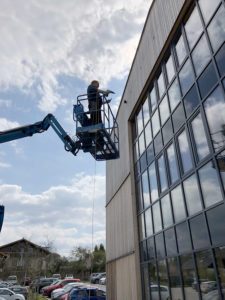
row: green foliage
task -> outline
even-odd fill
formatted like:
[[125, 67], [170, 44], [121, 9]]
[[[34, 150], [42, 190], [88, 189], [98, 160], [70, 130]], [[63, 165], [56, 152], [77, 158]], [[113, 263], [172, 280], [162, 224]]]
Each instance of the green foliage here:
[[93, 272], [105, 272], [106, 258], [104, 245], [102, 244], [101, 243], [99, 247], [95, 246], [95, 248], [93, 252]]
[[96, 272], [104, 272], [105, 270], [106, 258], [105, 253], [105, 249], [103, 244], [98, 245], [100, 246], [96, 245], [94, 248], [94, 250], [92, 253], [90, 249], [89, 249], [82, 247], [77, 247], [72, 250], [72, 252], [71, 263], [76, 273]]

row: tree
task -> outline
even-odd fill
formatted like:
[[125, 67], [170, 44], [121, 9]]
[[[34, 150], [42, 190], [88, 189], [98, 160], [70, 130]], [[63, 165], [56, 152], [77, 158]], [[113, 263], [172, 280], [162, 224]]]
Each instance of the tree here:
[[106, 258], [105, 249], [103, 244], [100, 244], [100, 246], [95, 246], [93, 253], [93, 272], [105, 272]]

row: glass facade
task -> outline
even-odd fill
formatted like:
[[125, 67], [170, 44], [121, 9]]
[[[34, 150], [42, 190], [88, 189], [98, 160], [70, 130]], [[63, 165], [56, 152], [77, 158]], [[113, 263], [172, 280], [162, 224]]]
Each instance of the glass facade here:
[[134, 122], [134, 136], [133, 143], [135, 166], [135, 176], [137, 200], [137, 216], [139, 228], [140, 262], [141, 267], [143, 300], [147, 299], [158, 300], [171, 299], [175, 300], [204, 299], [225, 299], [225, 177], [225, 4], [224, 0], [196, 0], [180, 26], [162, 61], [155, 77], [150, 84], [147, 94], [137, 111]]

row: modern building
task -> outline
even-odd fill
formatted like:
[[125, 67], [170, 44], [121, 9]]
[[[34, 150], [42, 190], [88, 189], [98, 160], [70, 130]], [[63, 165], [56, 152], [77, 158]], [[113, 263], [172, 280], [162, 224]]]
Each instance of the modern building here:
[[120, 159], [107, 162], [107, 195], [106, 212], [107, 234], [107, 286], [108, 300], [183, 299], [223, 299], [225, 295], [225, 161], [225, 0], [155, 0], [151, 5], [118, 111], [117, 118], [120, 131]]

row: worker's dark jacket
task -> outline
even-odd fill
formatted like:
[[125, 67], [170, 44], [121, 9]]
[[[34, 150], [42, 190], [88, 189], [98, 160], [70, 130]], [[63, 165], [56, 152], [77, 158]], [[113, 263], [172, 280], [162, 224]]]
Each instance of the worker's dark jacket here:
[[102, 105], [102, 97], [99, 95], [98, 90], [95, 86], [91, 85], [89, 85], [87, 90], [88, 98], [89, 109], [100, 109]]
[[98, 90], [95, 86], [91, 85], [89, 85], [87, 90], [88, 100], [88, 106], [90, 113], [90, 119], [92, 124], [97, 124], [102, 122], [101, 113], [102, 99], [103, 98], [99, 95]]

